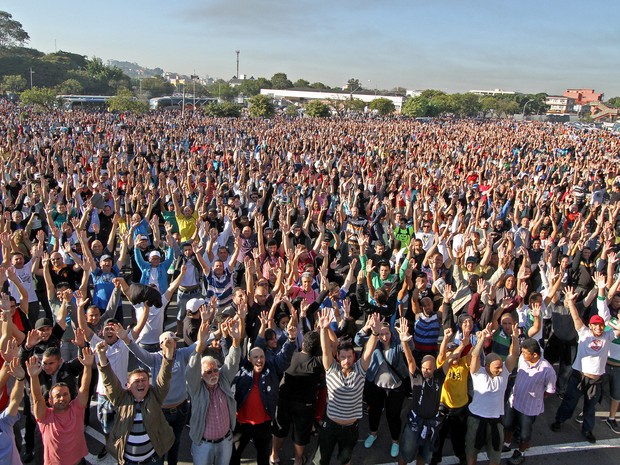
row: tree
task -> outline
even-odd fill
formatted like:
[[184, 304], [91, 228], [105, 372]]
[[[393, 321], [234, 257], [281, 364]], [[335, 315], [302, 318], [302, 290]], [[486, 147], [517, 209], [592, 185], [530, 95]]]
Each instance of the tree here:
[[291, 117], [298, 116], [298, 108], [294, 105], [290, 105], [286, 107], [285, 112], [286, 115]]
[[213, 96], [221, 100], [231, 100], [238, 95], [238, 88], [234, 88], [230, 86], [227, 82], [222, 79], [218, 79], [212, 84], [208, 88], [209, 93]]
[[38, 109], [43, 109], [48, 111], [53, 109], [53, 108], [58, 102], [55, 91], [50, 88], [40, 88], [35, 86], [31, 89], [27, 89], [20, 94], [20, 98], [23, 103], [27, 105], [31, 105]]
[[331, 113], [329, 107], [325, 104], [319, 100], [314, 100], [309, 102], [305, 106], [305, 114], [311, 117], [329, 117]]
[[[141, 86], [142, 92], [147, 94], [148, 96], [152, 98], [170, 95], [174, 92], [174, 85], [162, 77], [158, 76], [156, 77], [151, 77], [145, 78], [141, 80]], [[137, 84], [140, 86], [140, 83]]]
[[21, 23], [12, 19], [12, 15], [4, 11], [0, 11], [0, 47], [22, 46], [31, 39], [28, 34], [23, 28]]
[[361, 89], [362, 87], [360, 82], [359, 79], [354, 78], [350, 78], [347, 82], [346, 86], [345, 86], [348, 91], [353, 92]]
[[429, 100], [422, 96], [417, 96], [415, 97], [406, 99], [402, 107], [401, 111], [403, 115], [414, 117], [424, 117], [428, 116], [429, 106]]
[[111, 97], [108, 101], [108, 111], [129, 112], [140, 114], [148, 111], [148, 105], [146, 102], [138, 101], [135, 97], [132, 92], [127, 89], [121, 89], [116, 96]]
[[483, 113], [483, 117], [486, 118], [488, 113], [497, 112], [499, 106], [498, 99], [492, 96], [483, 96], [480, 100], [481, 110]]
[[17, 93], [22, 91], [26, 89], [27, 85], [27, 80], [23, 76], [17, 75], [5, 75], [2, 80], [0, 86], [3, 92], [8, 92]]
[[380, 115], [384, 116], [390, 114], [392, 114], [395, 110], [395, 106], [391, 99], [384, 98], [378, 98], [370, 102], [369, 108], [374, 111], [375, 111]]
[[310, 82], [304, 79], [299, 79], [294, 83], [294, 87], [299, 88], [303, 88], [310, 87]]
[[343, 101], [342, 102], [344, 109], [355, 112], [363, 112], [366, 106], [366, 103], [360, 99], [356, 98], [352, 98], [354, 99], [347, 99]]
[[206, 116], [213, 117], [238, 117], [241, 115], [241, 111], [240, 106], [231, 102], [223, 102], [221, 103], [210, 103], [204, 107], [204, 112]]
[[331, 88], [321, 82], [315, 82], [311, 84], [310, 83], [310, 87], [319, 90], [328, 90]]
[[272, 99], [271, 99], [265, 95], [260, 94], [253, 96], [248, 99], [250, 116], [258, 118], [268, 118], [272, 117], [275, 113], [275, 108]]
[[455, 94], [451, 95], [453, 102], [453, 106], [455, 113], [462, 117], [466, 116], [471, 117], [477, 116], [480, 112], [482, 108], [479, 97], [477, 95], [470, 93], [466, 93], [464, 94]]
[[248, 96], [252, 96], [260, 94], [260, 90], [261, 88], [258, 80], [252, 79], [245, 79], [237, 88], [242, 95]]
[[286, 73], [279, 72], [274, 74], [271, 79], [272, 88], [277, 89], [286, 89], [294, 87], [292, 83], [287, 77]]
[[56, 87], [56, 93], [63, 95], [67, 95], [80, 94], [83, 90], [83, 86], [78, 80], [74, 79], [67, 79]]
[[620, 97], [613, 97], [609, 99], [608, 98], [607, 105], [617, 108], [620, 108]]

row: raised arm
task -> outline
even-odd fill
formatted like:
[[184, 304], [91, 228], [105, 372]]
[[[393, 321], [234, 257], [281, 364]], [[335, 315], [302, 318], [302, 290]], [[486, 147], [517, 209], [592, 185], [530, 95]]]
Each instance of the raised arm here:
[[513, 323], [513, 329], [511, 339], [511, 344], [508, 355], [505, 361], [506, 369], [510, 372], [512, 372], [516, 365], [520, 354], [519, 335], [518, 326], [518, 322]]
[[477, 335], [477, 342], [471, 354], [470, 373], [473, 374], [477, 373], [481, 366], [480, 355], [485, 344], [485, 340], [491, 337], [493, 332], [491, 323], [489, 323], [483, 331], [479, 331]]
[[417, 366], [410, 345], [409, 346], [412, 336], [409, 332], [409, 328], [407, 318], [401, 317], [399, 321], [398, 333], [406, 359], [408, 367], [408, 369], [411, 374], [415, 373]]
[[576, 331], [580, 331], [584, 324], [580, 316], [577, 308], [575, 303], [577, 295], [573, 287], [566, 287], [565, 291], [565, 295], [564, 304], [570, 312], [573, 322]]
[[83, 370], [80, 387], [77, 395], [77, 399], [81, 406], [87, 408], [89, 404], [89, 388], [91, 380], [94, 361], [94, 354], [89, 346], [82, 348], [81, 353], [78, 357], [83, 366]]
[[30, 378], [30, 382], [32, 406], [32, 412], [37, 420], [42, 420], [45, 416], [47, 407], [43, 395], [39, 379], [39, 375], [42, 370], [41, 364], [36, 356], [32, 356], [26, 363], [27, 371]]

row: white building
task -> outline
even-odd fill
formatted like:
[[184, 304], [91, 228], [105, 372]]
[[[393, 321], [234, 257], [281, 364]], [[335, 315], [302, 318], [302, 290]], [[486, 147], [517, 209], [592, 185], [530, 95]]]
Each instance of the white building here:
[[492, 90], [470, 90], [469, 93], [482, 96], [506, 95], [514, 95], [517, 93], [513, 91], [507, 91], [500, 89], [494, 89]]
[[358, 99], [366, 103], [369, 103], [378, 98], [385, 98], [391, 100], [394, 104], [396, 112], [400, 113], [405, 98], [404, 96], [382, 95], [371, 93], [365, 93], [341, 91], [320, 91], [285, 89], [261, 89], [260, 94], [269, 96], [274, 99], [285, 99], [302, 102], [313, 100], [334, 101], [344, 101], [352, 99]]

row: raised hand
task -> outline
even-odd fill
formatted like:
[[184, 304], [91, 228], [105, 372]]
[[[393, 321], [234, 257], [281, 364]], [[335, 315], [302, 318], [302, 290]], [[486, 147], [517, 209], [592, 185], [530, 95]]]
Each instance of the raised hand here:
[[[129, 332], [129, 327], [125, 328], [122, 324], [118, 323], [113, 323], [113, 328], [118, 338], [124, 341], [126, 341], [130, 338], [128, 338]], [[143, 311], [147, 311], [146, 307]]]
[[36, 377], [41, 373], [42, 369], [42, 367], [40, 363], [38, 358], [36, 356], [32, 356], [29, 360], [26, 361], [26, 366], [28, 374], [31, 378]]
[[541, 314], [541, 305], [540, 303], [532, 302], [530, 304], [530, 314], [534, 317], [536, 318], [540, 316]]
[[84, 347], [81, 351], [81, 355], [79, 356], [79, 360], [82, 365], [89, 368], [93, 367], [95, 355], [90, 347]]
[[574, 287], [568, 286], [565, 289], [565, 302], [568, 301], [574, 302], [578, 294], [578, 293], [575, 292]]
[[402, 317], [397, 321], [399, 321], [399, 325], [397, 329], [401, 342], [407, 342], [412, 339], [412, 335], [409, 332], [409, 326], [408, 321], [406, 318]]
[[491, 338], [494, 332], [494, 331], [492, 328], [492, 323], [488, 323], [485, 329], [480, 332], [480, 337], [486, 339], [487, 339]]
[[333, 318], [332, 316], [329, 308], [325, 308], [321, 310], [317, 323], [319, 329], [325, 329], [329, 328], [330, 324], [331, 323]]
[[598, 289], [605, 289], [607, 280], [605, 275], [604, 274], [597, 271], [597, 272], [594, 273], [594, 280]]
[[19, 358], [15, 358], [10, 361], [10, 362], [8, 366], [8, 370], [9, 374], [18, 380], [23, 380], [25, 377], [25, 371], [23, 367], [22, 367]]
[[444, 340], [445, 338], [447, 342], [448, 341], [452, 338], [453, 334], [453, 332], [452, 328], [449, 327], [444, 329]]
[[103, 361], [107, 361], [107, 352], [108, 346], [106, 342], [105, 341], [101, 341], [95, 346], [95, 351], [99, 358], [101, 364], [102, 363], [103, 365]]
[[75, 338], [71, 342], [78, 347], [84, 347], [86, 343], [85, 331], [84, 330], [80, 328], [76, 328], [74, 332], [75, 332]]
[[32, 349], [40, 343], [42, 339], [38, 331], [36, 330], [31, 330], [28, 334], [26, 340], [26, 347]]
[[168, 338], [164, 341], [163, 345], [162, 352], [165, 358], [169, 360], [171, 360], [174, 358], [174, 354], [176, 346], [176, 340], [172, 338]]
[[18, 357], [19, 347], [16, 340], [12, 338], [7, 341], [5, 350], [0, 350], [0, 354], [5, 361], [9, 362]]

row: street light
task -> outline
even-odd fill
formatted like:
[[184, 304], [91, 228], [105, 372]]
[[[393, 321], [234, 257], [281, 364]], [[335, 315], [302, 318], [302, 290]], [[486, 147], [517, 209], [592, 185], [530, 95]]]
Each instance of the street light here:
[[522, 120], [525, 121], [525, 111], [528, 104], [535, 101], [536, 100], [530, 99], [532, 100], [529, 100], [524, 104], [522, 114]]

